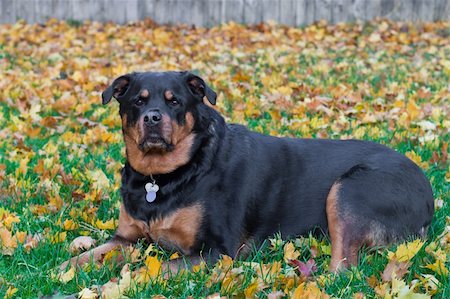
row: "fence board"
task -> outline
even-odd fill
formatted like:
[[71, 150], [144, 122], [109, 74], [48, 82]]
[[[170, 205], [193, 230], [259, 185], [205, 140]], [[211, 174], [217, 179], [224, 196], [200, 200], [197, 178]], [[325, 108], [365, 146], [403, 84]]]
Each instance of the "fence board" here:
[[368, 20], [378, 17], [408, 21], [425, 21], [448, 20], [450, 16], [450, 0], [0, 0], [0, 23], [13, 23], [22, 18], [30, 23], [43, 22], [52, 17], [60, 19], [110, 21], [125, 23], [150, 18], [159, 23], [183, 23], [201, 26], [210, 26], [231, 21], [250, 24], [273, 20], [279, 23], [295, 26], [306, 25], [324, 19], [331, 23], [346, 22], [357, 20]]

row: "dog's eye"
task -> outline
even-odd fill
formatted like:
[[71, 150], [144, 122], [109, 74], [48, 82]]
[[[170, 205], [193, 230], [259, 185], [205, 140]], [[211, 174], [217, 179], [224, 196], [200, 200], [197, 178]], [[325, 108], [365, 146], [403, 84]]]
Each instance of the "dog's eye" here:
[[175, 106], [180, 104], [178, 100], [177, 99], [173, 99], [170, 101], [171, 105]]
[[139, 98], [139, 100], [138, 98], [135, 102], [135, 105], [139, 107], [143, 105], [144, 105], [144, 101], [143, 100]]

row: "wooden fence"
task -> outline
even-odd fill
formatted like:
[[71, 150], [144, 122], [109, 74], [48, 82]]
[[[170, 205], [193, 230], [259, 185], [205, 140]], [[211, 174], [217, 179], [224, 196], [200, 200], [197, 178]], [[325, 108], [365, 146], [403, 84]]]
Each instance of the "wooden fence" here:
[[82, 20], [113, 21], [119, 23], [125, 23], [150, 18], [159, 23], [166, 23], [175, 24], [180, 23], [193, 24], [199, 26], [210, 26], [231, 21], [250, 24], [273, 20], [279, 23], [295, 26], [308, 24], [323, 19], [331, 23], [344, 22], [349, 22], [357, 20], [368, 20], [378, 17], [396, 20], [413, 21], [425, 21], [448, 20], [450, 15], [450, 0], [0, 0], [0, 23], [12, 23], [24, 18], [29, 23], [44, 22], [51, 17], [68, 20]]

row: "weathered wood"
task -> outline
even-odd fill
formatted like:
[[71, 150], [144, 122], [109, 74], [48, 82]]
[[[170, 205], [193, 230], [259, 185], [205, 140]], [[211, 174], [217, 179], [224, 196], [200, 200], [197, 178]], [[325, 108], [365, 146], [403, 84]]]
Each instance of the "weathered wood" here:
[[150, 18], [159, 23], [166, 24], [190, 24], [198, 26], [209, 26], [232, 21], [239, 23], [254, 24], [265, 21], [275, 21], [279, 23], [294, 26], [306, 25], [323, 19], [331, 23], [344, 22], [349, 22], [357, 20], [370, 20], [377, 17], [407, 21], [425, 21], [448, 20], [450, 16], [450, 0], [0, 0], [0, 23], [13, 23], [21, 19], [31, 23], [38, 22], [44, 22], [51, 17], [68, 20], [80, 20], [113, 21], [119, 23], [131, 22]]

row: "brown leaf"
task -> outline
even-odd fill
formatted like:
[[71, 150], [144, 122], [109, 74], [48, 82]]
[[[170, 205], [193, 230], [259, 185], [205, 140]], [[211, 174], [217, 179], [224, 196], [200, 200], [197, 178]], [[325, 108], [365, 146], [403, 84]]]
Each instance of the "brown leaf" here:
[[306, 277], [308, 277], [312, 276], [313, 273], [317, 271], [317, 267], [314, 259], [310, 259], [305, 263], [298, 260], [291, 260], [290, 259], [289, 264], [293, 266], [298, 270], [300, 274]]
[[409, 272], [408, 269], [411, 265], [411, 263], [410, 262], [404, 261], [400, 262], [394, 259], [393, 258], [386, 266], [381, 276], [383, 282], [391, 282], [394, 277], [398, 279], [402, 279], [405, 274]]
[[371, 276], [367, 278], [366, 279], [367, 284], [372, 288], [374, 288], [379, 285], [379, 281], [377, 277], [374, 275]]

